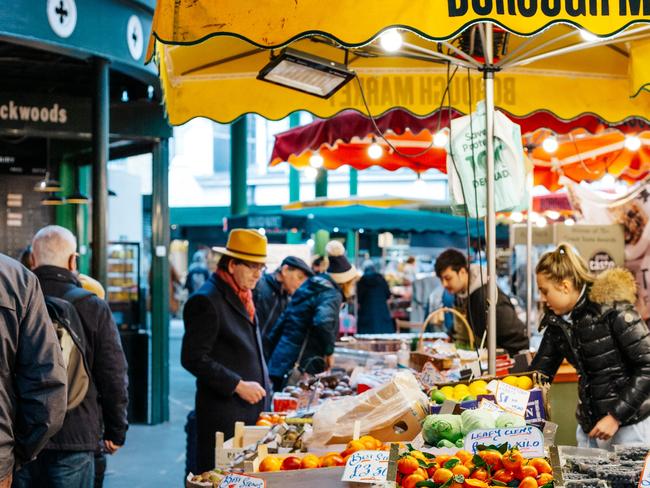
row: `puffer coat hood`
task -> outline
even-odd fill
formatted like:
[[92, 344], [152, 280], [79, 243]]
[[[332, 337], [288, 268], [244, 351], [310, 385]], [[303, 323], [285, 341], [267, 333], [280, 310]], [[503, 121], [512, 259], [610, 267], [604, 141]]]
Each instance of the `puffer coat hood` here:
[[542, 342], [530, 368], [543, 372], [552, 379], [565, 358], [575, 367], [579, 375], [579, 402], [576, 415], [583, 430], [588, 433], [600, 419], [608, 414], [612, 415], [624, 425], [636, 424], [650, 415], [650, 331], [635, 309], [636, 287], [633, 276], [626, 270], [618, 268], [603, 272], [582, 296], [566, 320], [549, 311], [544, 316], [542, 326], [546, 328]]

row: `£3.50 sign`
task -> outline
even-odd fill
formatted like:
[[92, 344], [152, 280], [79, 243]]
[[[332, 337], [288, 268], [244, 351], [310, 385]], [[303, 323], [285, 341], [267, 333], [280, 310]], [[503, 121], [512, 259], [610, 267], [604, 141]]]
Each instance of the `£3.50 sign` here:
[[386, 481], [388, 468], [389, 452], [385, 451], [357, 451], [348, 458], [342, 479], [342, 481], [364, 483], [373, 483], [382, 481]]

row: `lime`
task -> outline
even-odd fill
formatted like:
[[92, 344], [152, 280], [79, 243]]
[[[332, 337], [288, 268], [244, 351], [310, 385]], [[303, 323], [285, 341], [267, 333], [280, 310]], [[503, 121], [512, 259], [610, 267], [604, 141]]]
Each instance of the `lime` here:
[[447, 399], [445, 395], [439, 390], [435, 390], [430, 393], [431, 402], [432, 401], [433, 401], [437, 404], [441, 404]]

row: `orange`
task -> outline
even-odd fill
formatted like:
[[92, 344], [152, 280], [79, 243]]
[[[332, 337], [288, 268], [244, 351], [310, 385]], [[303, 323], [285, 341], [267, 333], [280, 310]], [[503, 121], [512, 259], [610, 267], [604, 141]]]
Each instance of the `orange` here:
[[445, 483], [450, 479], [453, 477], [453, 473], [449, 469], [443, 468], [438, 468], [440, 469], [436, 470], [434, 474], [432, 480], [433, 478], [434, 483]]
[[429, 460], [421, 451], [415, 450], [409, 452], [409, 455], [415, 458], [423, 461], [428, 463]]
[[469, 452], [465, 450], [458, 450], [454, 456], [460, 459], [463, 464], [472, 459], [473, 455]]
[[428, 478], [428, 474], [426, 470], [424, 468], [420, 467], [418, 467], [414, 472], [413, 474], [417, 474], [421, 476], [426, 479]]
[[365, 450], [366, 448], [365, 444], [360, 440], [353, 440], [349, 442], [348, 442], [346, 450], [350, 452], [350, 453], [355, 452], [361, 450]]
[[257, 420], [256, 425], [257, 426], [272, 426], [273, 424], [271, 420], [265, 418], [261, 418]]
[[321, 467], [330, 467], [342, 465], [344, 459], [337, 453], [330, 453], [321, 457], [320, 460]]
[[295, 456], [289, 456], [285, 458], [284, 458], [281, 465], [281, 470], [296, 470], [301, 468], [301, 459]]
[[426, 477], [424, 477], [418, 474], [411, 474], [406, 477], [402, 482], [402, 487], [405, 488], [416, 488], [416, 483], [427, 480], [426, 479]]
[[520, 468], [523, 462], [523, 457], [519, 450], [516, 449], [512, 449], [505, 452], [502, 458], [503, 467], [507, 470], [515, 472]]
[[492, 479], [503, 483], [509, 483], [515, 479], [514, 473], [508, 470], [504, 469], [500, 469], [493, 474]]
[[310, 469], [319, 468], [320, 466], [320, 461], [318, 457], [316, 455], [312, 454], [307, 454], [302, 458], [301, 463], [301, 469]]
[[435, 457], [435, 461], [438, 465], [442, 467], [445, 463], [445, 462], [451, 458], [451, 456], [449, 455], [439, 455]]
[[532, 477], [524, 477], [521, 481], [519, 485], [519, 488], [538, 488], [538, 485], [536, 479]]
[[259, 472], [279, 471], [281, 467], [282, 463], [281, 459], [275, 456], [268, 456], [262, 460], [259, 466]]
[[487, 449], [478, 452], [477, 454], [490, 466], [492, 471], [499, 470], [502, 466], [502, 457], [501, 453], [493, 449]]
[[537, 477], [537, 483], [539, 487], [543, 486], [552, 481], [553, 481], [553, 475], [549, 473], [543, 473]]
[[400, 473], [407, 475], [414, 473], [419, 467], [419, 463], [418, 463], [417, 459], [409, 455], [407, 455], [398, 460], [397, 464], [397, 468]]
[[524, 465], [526, 466], [522, 466], [519, 473], [520, 473], [518, 477], [522, 479], [526, 477], [531, 477], [535, 478], [538, 476], [538, 472], [536, 468], [534, 466], [530, 465]]
[[360, 437], [359, 441], [362, 442], [367, 450], [373, 450], [377, 449], [381, 446], [382, 442], [369, 435], [365, 435], [361, 437]]
[[480, 480], [471, 478], [464, 480], [464, 488], [488, 488], [489, 484], [485, 481]]
[[474, 479], [482, 481], [487, 481], [489, 476], [487, 470], [484, 468], [479, 468], [472, 472], [470, 476], [471, 479]]
[[427, 470], [429, 479], [430, 478], [432, 478], [436, 470], [440, 468], [440, 466], [434, 461], [430, 463], [429, 462], [429, 466]]
[[453, 467], [451, 471], [455, 475], [462, 475], [463, 477], [468, 478], [470, 474], [470, 469], [468, 468], [462, 464], [457, 464], [457, 465]]
[[552, 473], [552, 469], [549, 463], [545, 459], [541, 458], [534, 458], [529, 461], [529, 465], [533, 466], [539, 474], [548, 473]]

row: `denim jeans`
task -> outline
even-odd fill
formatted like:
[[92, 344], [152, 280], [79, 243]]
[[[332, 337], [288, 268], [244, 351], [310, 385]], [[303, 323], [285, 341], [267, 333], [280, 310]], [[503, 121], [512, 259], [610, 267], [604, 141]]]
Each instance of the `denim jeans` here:
[[612, 450], [614, 445], [622, 445], [643, 444], [647, 445], [650, 441], [650, 416], [638, 423], [626, 426], [620, 427], [616, 434], [610, 439], [606, 441], [587, 437], [589, 433], [585, 433], [580, 426], [577, 427], [576, 436], [578, 447], [598, 448]]
[[94, 480], [94, 451], [65, 451], [43, 450], [37, 458], [24, 466], [19, 471], [15, 473], [12, 488], [93, 488]]

